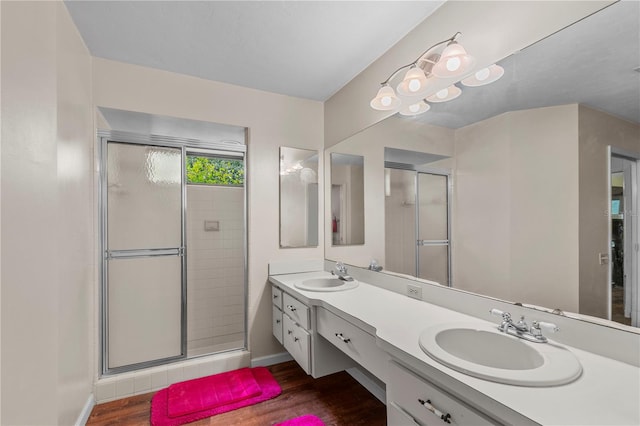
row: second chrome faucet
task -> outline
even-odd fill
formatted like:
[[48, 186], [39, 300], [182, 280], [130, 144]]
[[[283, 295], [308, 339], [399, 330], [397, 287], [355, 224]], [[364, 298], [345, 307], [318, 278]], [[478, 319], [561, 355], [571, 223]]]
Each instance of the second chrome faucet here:
[[533, 342], [540, 343], [547, 343], [547, 338], [542, 333], [543, 329], [548, 332], [554, 333], [560, 330], [555, 324], [541, 321], [533, 321], [530, 327], [526, 322], [524, 316], [521, 316], [520, 320], [516, 323], [513, 322], [510, 312], [504, 312], [497, 309], [491, 309], [490, 314], [502, 317], [502, 322], [498, 327], [499, 331]]

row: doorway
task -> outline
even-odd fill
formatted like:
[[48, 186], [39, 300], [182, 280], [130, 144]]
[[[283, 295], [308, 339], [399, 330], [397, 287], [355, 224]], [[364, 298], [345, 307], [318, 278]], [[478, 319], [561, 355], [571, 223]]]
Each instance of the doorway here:
[[640, 325], [640, 296], [638, 290], [638, 224], [637, 215], [638, 159], [612, 152], [610, 164], [610, 254], [610, 284], [609, 288], [610, 306], [610, 319], [619, 323], [636, 327]]

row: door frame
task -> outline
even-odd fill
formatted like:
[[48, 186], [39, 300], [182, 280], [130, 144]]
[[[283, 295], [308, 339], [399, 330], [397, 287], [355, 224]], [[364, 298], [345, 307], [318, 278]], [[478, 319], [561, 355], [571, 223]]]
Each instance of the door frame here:
[[[631, 162], [631, 176], [632, 187], [630, 192], [631, 200], [631, 207], [624, 202], [625, 226], [624, 234], [625, 238], [625, 257], [623, 263], [625, 286], [630, 282], [632, 303], [631, 314], [632, 326], [640, 326], [640, 284], [638, 280], [640, 257], [640, 231], [638, 217], [639, 210], [638, 189], [640, 185], [640, 153], [611, 146], [608, 146], [607, 182], [608, 218], [608, 252], [609, 258], [607, 276], [607, 319], [612, 320], [612, 250], [611, 246], [612, 232], [611, 199], [612, 199], [611, 178], [612, 171], [611, 166], [612, 157], [621, 158]], [[631, 255], [627, 254], [627, 247], [631, 247]], [[623, 197], [630, 193], [623, 189]], [[631, 241], [627, 242], [630, 234]], [[626, 218], [631, 218], [628, 222]]]

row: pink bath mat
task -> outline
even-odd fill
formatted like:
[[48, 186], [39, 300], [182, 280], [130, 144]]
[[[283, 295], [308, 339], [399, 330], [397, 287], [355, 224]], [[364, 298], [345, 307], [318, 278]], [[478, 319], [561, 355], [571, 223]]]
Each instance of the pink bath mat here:
[[307, 415], [297, 417], [275, 425], [273, 426], [326, 426], [321, 419], [313, 415]]
[[254, 368], [246, 368], [174, 384], [157, 392], [153, 397], [151, 403], [151, 425], [156, 426], [176, 426], [247, 406], [273, 398], [281, 393], [281, 388], [268, 370], [264, 366]]
[[167, 400], [168, 398], [167, 416], [173, 418], [188, 414], [218, 407], [251, 398], [260, 395], [262, 391], [249, 368], [241, 369], [178, 383], [169, 386]]

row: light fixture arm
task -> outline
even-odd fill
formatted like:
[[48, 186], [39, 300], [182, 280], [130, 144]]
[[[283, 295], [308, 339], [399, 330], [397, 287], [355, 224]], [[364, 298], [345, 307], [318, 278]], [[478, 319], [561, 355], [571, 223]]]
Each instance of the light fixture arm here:
[[399, 72], [407, 68], [411, 67], [416, 66], [419, 61], [424, 57], [433, 49], [445, 43], [453, 42], [462, 33], [456, 32], [453, 36], [445, 40], [439, 42], [435, 44], [430, 47], [425, 51], [414, 61], [399, 68], [392, 73], [384, 82], [380, 83], [382, 87], [383, 86], [387, 85]]

